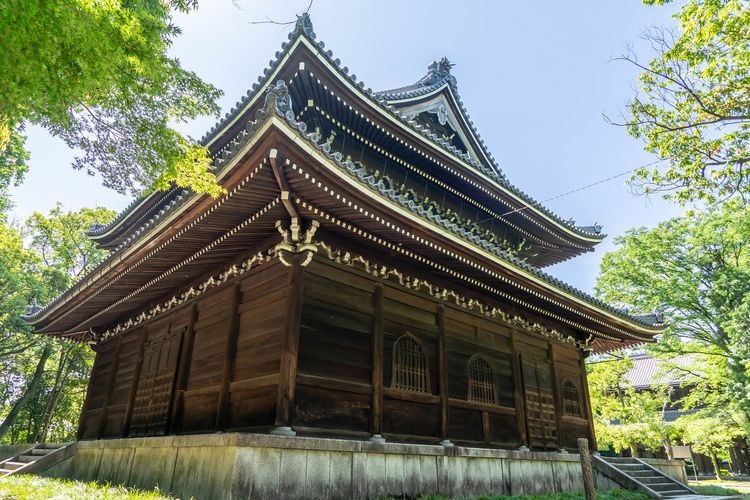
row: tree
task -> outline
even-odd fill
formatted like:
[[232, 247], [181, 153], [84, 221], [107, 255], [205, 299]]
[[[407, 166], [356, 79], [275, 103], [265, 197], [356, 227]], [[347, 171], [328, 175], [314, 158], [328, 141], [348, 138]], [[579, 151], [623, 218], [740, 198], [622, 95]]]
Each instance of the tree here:
[[[656, 54], [648, 64], [641, 63], [632, 51], [622, 57], [641, 69], [638, 92], [628, 105], [629, 115], [624, 124], [631, 135], [644, 141], [646, 150], [655, 154], [664, 161], [660, 166], [637, 169], [632, 180], [643, 192], [657, 191], [681, 202], [704, 201], [711, 203], [733, 198], [747, 204], [750, 200], [750, 31], [750, 2], [746, 0], [688, 0], [675, 16], [679, 29], [652, 29], [643, 34]], [[670, 0], [643, 0], [647, 4], [663, 4]]]
[[728, 450], [733, 444], [734, 439], [744, 435], [743, 431], [727, 412], [721, 412], [721, 415], [691, 415], [679, 418], [676, 424], [680, 429], [684, 443], [691, 445], [692, 450], [700, 454], [710, 457], [717, 480], [721, 480], [719, 460], [729, 458]]
[[0, 302], [0, 414], [0, 440], [10, 432], [10, 442], [30, 442], [43, 441], [50, 437], [55, 441], [68, 440], [73, 436], [93, 358], [88, 346], [55, 340], [32, 334], [29, 326], [20, 317], [28, 303], [34, 299], [45, 302], [66, 289], [75, 279], [98, 265], [107, 254], [86, 237], [85, 232], [94, 223], [107, 223], [115, 217], [114, 212], [102, 208], [65, 212], [59, 205], [46, 216], [35, 212], [24, 226], [26, 246], [21, 231], [0, 223], [0, 284], [4, 292]]
[[692, 214], [663, 222], [653, 229], [635, 229], [615, 240], [619, 248], [604, 256], [596, 289], [597, 295], [604, 300], [637, 311], [662, 310], [667, 327], [653, 350], [668, 357], [689, 353], [693, 358], [692, 366], [672, 365], [673, 370], [688, 372], [695, 385], [690, 396], [683, 401], [687, 407], [710, 406], [716, 407], [731, 406], [742, 415], [742, 425], [750, 429], [750, 358], [749, 353], [750, 329], [741, 326], [750, 307], [750, 209], [734, 210], [729, 206], [706, 213]]
[[121, 192], [139, 193], [144, 187], [166, 188], [172, 183], [217, 196], [221, 191], [210, 171], [211, 162], [206, 149], [172, 129], [169, 121], [182, 122], [204, 114], [218, 114], [216, 101], [222, 92], [181, 67], [179, 60], [166, 55], [170, 45], [180, 31], [172, 22], [173, 10], [186, 12], [197, 7], [197, 0], [162, 0], [122, 1], [66, 0], [55, 2], [40, 0], [8, 0], [0, 3], [0, 137], [0, 154], [12, 159], [7, 163], [24, 164], [27, 156], [23, 146], [23, 123], [39, 124], [80, 152], [74, 163], [75, 168], [101, 174], [104, 184]]
[[669, 387], [655, 387], [649, 390], [637, 391], [625, 376], [634, 365], [626, 355], [618, 359], [589, 363], [587, 367], [592, 409], [598, 445], [602, 449], [612, 448], [618, 452], [628, 449], [633, 457], [638, 457], [638, 445], [654, 451], [658, 450], [663, 446], [670, 452], [676, 429], [663, 418], [663, 412], [670, 401]]

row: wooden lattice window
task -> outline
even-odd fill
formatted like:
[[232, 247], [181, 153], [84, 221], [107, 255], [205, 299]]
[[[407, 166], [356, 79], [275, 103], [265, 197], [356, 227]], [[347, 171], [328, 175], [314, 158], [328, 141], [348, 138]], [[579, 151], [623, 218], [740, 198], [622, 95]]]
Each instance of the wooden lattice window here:
[[496, 392], [494, 378], [494, 374], [488, 362], [482, 356], [476, 355], [469, 360], [468, 367], [468, 378], [469, 382], [468, 397], [469, 401], [488, 404], [497, 404]]
[[419, 343], [409, 336], [402, 336], [395, 343], [393, 349], [393, 367], [392, 386], [393, 388], [425, 393], [430, 393], [427, 363], [425, 355]]
[[582, 417], [581, 409], [578, 390], [574, 384], [569, 379], [562, 382], [562, 391], [564, 415]]

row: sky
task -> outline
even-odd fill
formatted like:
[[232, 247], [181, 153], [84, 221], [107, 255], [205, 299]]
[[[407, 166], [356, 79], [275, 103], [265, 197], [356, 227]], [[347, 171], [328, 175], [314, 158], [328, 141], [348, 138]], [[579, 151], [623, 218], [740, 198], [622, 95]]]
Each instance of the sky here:
[[[537, 200], [547, 200], [647, 164], [656, 158], [642, 151], [642, 143], [628, 135], [624, 129], [607, 123], [602, 115], [620, 118], [635, 85], [637, 70], [629, 63], [613, 60], [631, 46], [644, 62], [652, 56], [639, 36], [645, 28], [673, 24], [670, 7], [648, 7], [635, 0], [557, 2], [381, 0], [377, 2], [330, 0], [314, 0], [309, 12], [317, 35], [354, 75], [376, 91], [413, 83], [425, 74], [428, 64], [445, 56], [455, 65], [451, 71], [457, 79], [459, 94], [483, 140], [510, 181]], [[290, 21], [307, 8], [310, 0], [202, 0], [198, 10], [174, 19], [183, 32], [171, 49], [186, 68], [226, 92], [220, 102], [223, 112], [228, 111], [249, 89], [283, 43], [292, 27], [258, 22], [267, 18], [280, 22]], [[602, 224], [608, 237], [595, 251], [546, 269], [549, 273], [588, 293], [593, 290], [602, 256], [615, 248], [613, 239], [633, 227], [652, 226], [684, 210], [659, 198], [632, 195], [623, 176], [543, 203], [565, 219], [572, 218], [580, 225]], [[99, 179], [71, 168], [74, 152], [39, 128], [29, 127], [27, 146], [31, 152], [30, 171], [23, 185], [13, 190], [14, 218], [22, 220], [35, 211], [47, 212], [59, 201], [69, 211], [100, 204], [119, 212], [133, 199], [102, 187]], [[198, 140], [216, 121], [216, 117], [205, 117], [177, 127]]]

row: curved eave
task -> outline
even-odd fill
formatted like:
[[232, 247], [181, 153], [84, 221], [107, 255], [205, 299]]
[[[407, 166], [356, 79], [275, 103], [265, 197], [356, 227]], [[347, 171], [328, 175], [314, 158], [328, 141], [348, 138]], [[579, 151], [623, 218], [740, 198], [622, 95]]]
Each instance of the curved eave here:
[[[442, 94], [446, 99], [451, 107], [454, 114], [460, 121], [465, 134], [471, 141], [470, 147], [475, 151], [479, 151], [486, 163], [494, 164], [494, 160], [481, 139], [474, 125], [461, 101], [458, 97], [456, 88], [447, 78], [442, 84], [432, 86], [421, 92], [414, 91], [408, 92], [402, 97], [396, 97], [388, 100], [389, 104], [399, 108], [410, 106], [431, 100]], [[536, 213], [543, 213], [554, 218], [554, 223], [549, 226], [560, 228], [565, 227], [568, 233], [579, 241], [592, 247], [606, 239], [606, 234], [591, 232], [570, 224], [535, 200], [529, 195], [508, 182], [507, 186], [514, 194], [522, 199], [521, 206]], [[392, 91], [386, 91], [384, 95]]]
[[[479, 181], [508, 197], [517, 205], [529, 208], [523, 210], [534, 213], [536, 218], [587, 245], [594, 246], [604, 238], [600, 235], [583, 233], [575, 227], [565, 224], [563, 220], [547, 210], [540, 210], [535, 201], [510, 184], [504, 185], [486, 174], [444, 145], [438, 143], [417, 129], [400, 115], [392, 105], [379, 101], [377, 97], [370, 89], [363, 91], [364, 83], [346, 74], [330, 51], [324, 51], [325, 43], [313, 40], [300, 28], [289, 34], [290, 42], [282, 43], [282, 50], [276, 53], [276, 57], [264, 71], [263, 75], [248, 93], [247, 97], [238, 102], [201, 140], [201, 144], [216, 153], [216, 143], [225, 136], [230, 129], [236, 128], [257, 105], [267, 85], [277, 79], [291, 61], [299, 47], [303, 46], [335, 77], [339, 84], [358, 97], [361, 102], [391, 125], [439, 155], [448, 156], [452, 161], [461, 165], [463, 169], [477, 177]], [[127, 209], [111, 224], [91, 236], [97, 241], [104, 242], [116, 238], [118, 229], [134, 224], [139, 214], [147, 211], [146, 204], [161, 193], [152, 193]], [[451, 98], [460, 112], [458, 114], [464, 122], [490, 165], [495, 165], [481, 141], [477, 139], [475, 130], [460, 102], [450, 90]]]
[[275, 122], [284, 133], [318, 163], [326, 167], [327, 171], [336, 176], [338, 180], [360, 194], [369, 198], [404, 219], [411, 221], [414, 227], [428, 227], [433, 233], [439, 233], [441, 237], [464, 249], [467, 253], [473, 254], [478, 262], [490, 262], [495, 267], [510, 275], [518, 276], [548, 292], [552, 296], [556, 296], [577, 305], [584, 311], [589, 311], [627, 329], [638, 333], [647, 337], [631, 339], [635, 341], [645, 342], [662, 331], [662, 325], [650, 325], [629, 316], [619, 313], [615, 309], [592, 297], [509, 255], [499, 255], [491, 253], [477, 245], [448, 232], [434, 223], [407, 210], [379, 193], [367, 187], [345, 172], [342, 164], [331, 155], [322, 151], [317, 144], [302, 136], [284, 120], [275, 118]]

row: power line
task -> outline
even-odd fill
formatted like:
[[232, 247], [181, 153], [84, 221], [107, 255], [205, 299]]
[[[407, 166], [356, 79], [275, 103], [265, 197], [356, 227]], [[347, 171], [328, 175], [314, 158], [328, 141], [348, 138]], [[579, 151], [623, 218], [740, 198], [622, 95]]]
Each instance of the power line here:
[[664, 160], [657, 160], [641, 167], [633, 168], [587, 185], [582, 186], [574, 189], [541, 201], [534, 204], [524, 206], [507, 212], [500, 215], [502, 217], [518, 212], [535, 207], [540, 206], [545, 203], [576, 193], [626, 175], [631, 173], [641, 168], [649, 167]]

